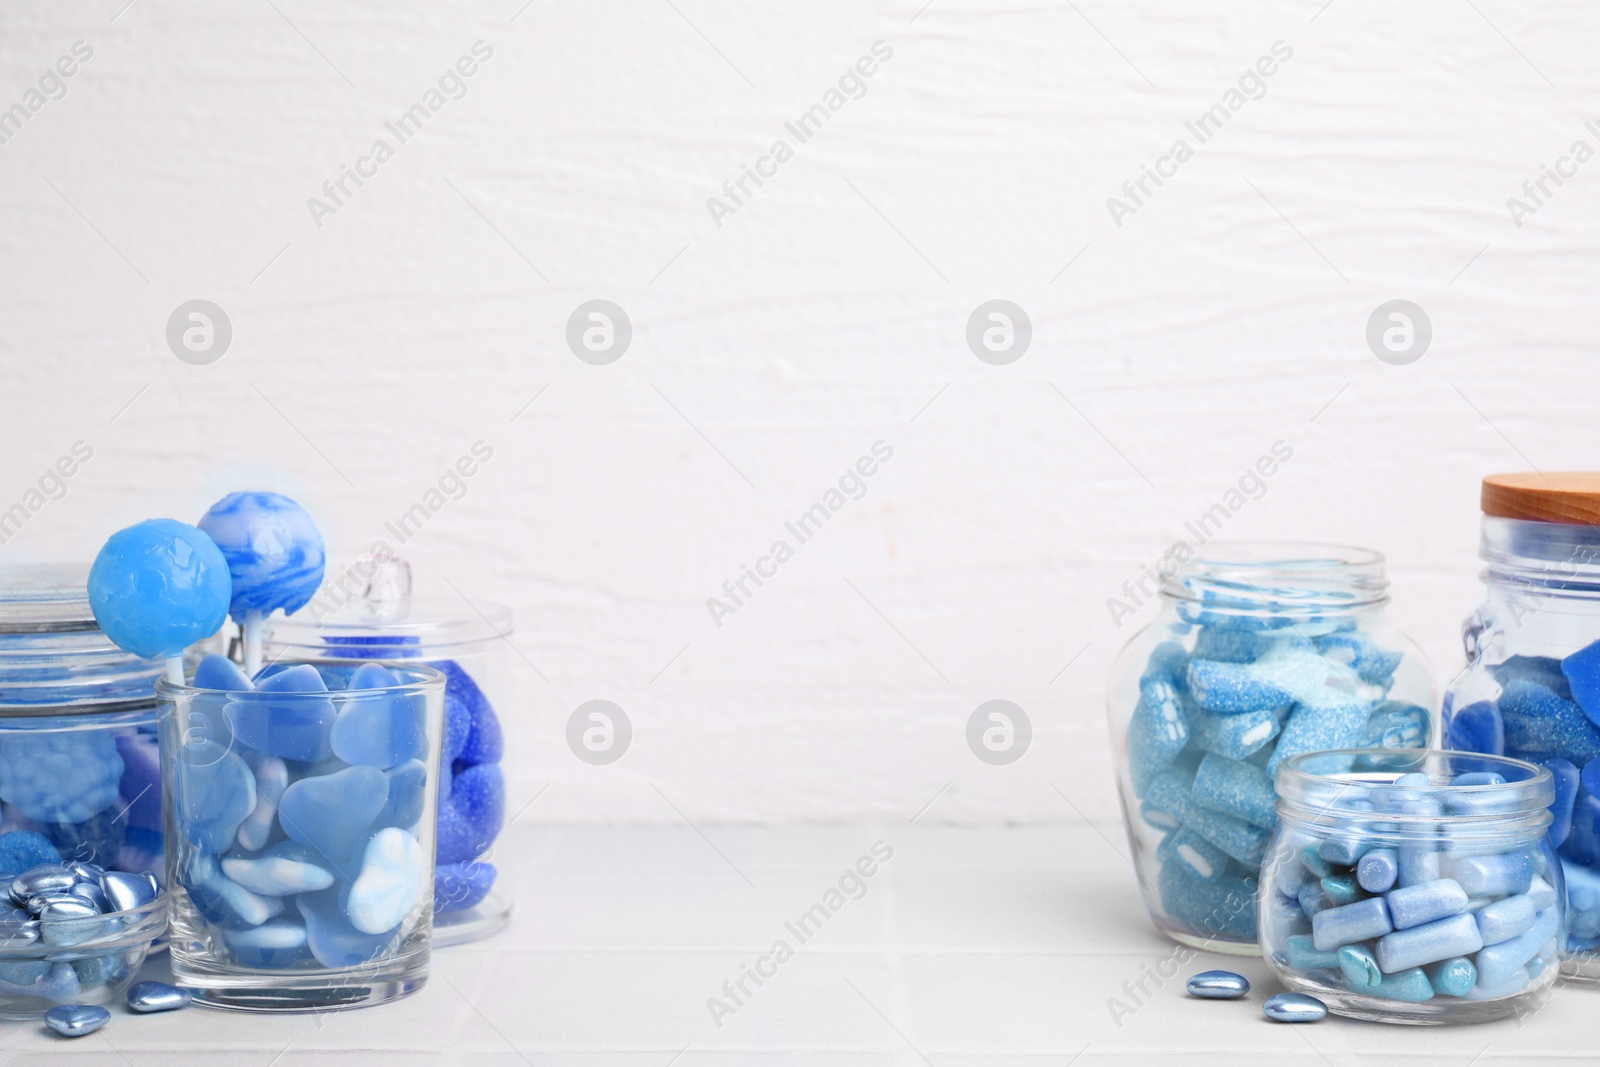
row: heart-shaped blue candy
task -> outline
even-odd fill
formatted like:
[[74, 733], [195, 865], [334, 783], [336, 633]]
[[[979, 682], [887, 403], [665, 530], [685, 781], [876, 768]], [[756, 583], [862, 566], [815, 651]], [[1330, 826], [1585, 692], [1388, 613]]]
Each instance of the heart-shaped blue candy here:
[[213, 741], [193, 738], [181, 747], [172, 781], [178, 825], [191, 842], [210, 852], [222, 852], [230, 847], [241, 822], [256, 805], [255, 779], [247, 764], [239, 756]]
[[344, 907], [353, 927], [362, 933], [377, 934], [396, 929], [421, 898], [424, 854], [416, 839], [404, 830], [387, 827], [375, 833], [366, 846], [360, 875], [351, 885]]
[[470, 767], [455, 776], [449, 798], [439, 804], [437, 832], [437, 859], [444, 864], [461, 863], [475, 858], [488, 848], [500, 831], [504, 816], [505, 789], [501, 768], [494, 763]]
[[346, 698], [333, 724], [330, 739], [332, 752], [345, 762], [387, 769], [423, 755], [428, 750], [420, 701], [408, 695], [377, 692], [368, 695], [359, 694], [359, 690], [393, 688], [400, 684], [391, 672], [379, 665], [369, 663], [359, 667], [351, 677]]
[[293, 694], [328, 693], [327, 685], [313, 665], [300, 664], [272, 674], [260, 682], [250, 699], [232, 701], [225, 707], [225, 714], [237, 740], [258, 751], [288, 759], [311, 761], [324, 759], [330, 754], [329, 733], [335, 718], [335, 710], [331, 699], [293, 695], [277, 701], [260, 695], [270, 693]]
[[373, 935], [360, 932], [353, 927], [341, 906], [340, 896], [348, 892], [349, 886], [337, 886], [318, 892], [300, 894], [295, 900], [305, 924], [307, 943], [313, 956], [326, 967], [335, 968], [350, 967], [379, 958], [389, 950], [394, 934], [389, 932]]
[[382, 770], [369, 766], [354, 766], [335, 773], [303, 778], [290, 784], [284, 792], [279, 805], [279, 823], [290, 838], [312, 847], [330, 861], [349, 859], [364, 843], [376, 818], [385, 806], [388, 794], [388, 782]]
[[436, 868], [435, 879], [434, 911], [435, 915], [464, 910], [475, 906], [486, 897], [498, 873], [492, 863], [474, 862], [441, 865]]

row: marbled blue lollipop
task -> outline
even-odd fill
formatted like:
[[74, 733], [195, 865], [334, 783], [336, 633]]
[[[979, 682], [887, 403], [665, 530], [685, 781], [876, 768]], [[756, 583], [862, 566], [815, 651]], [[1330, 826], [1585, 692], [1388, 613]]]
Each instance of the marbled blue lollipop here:
[[253, 678], [261, 666], [261, 621], [277, 608], [291, 614], [309, 602], [322, 582], [325, 566], [325, 550], [320, 532], [304, 509], [289, 497], [269, 492], [235, 492], [210, 507], [198, 524], [219, 546], [232, 577], [232, 598], [227, 613], [242, 626], [246, 673]]
[[217, 545], [201, 529], [170, 519], [151, 519], [119, 531], [108, 539], [93, 563], [88, 580], [88, 594], [92, 612], [102, 631], [120, 648], [142, 658], [164, 657], [168, 679], [183, 685], [181, 654], [188, 645], [215, 634], [226, 618], [232, 588], [227, 563]]

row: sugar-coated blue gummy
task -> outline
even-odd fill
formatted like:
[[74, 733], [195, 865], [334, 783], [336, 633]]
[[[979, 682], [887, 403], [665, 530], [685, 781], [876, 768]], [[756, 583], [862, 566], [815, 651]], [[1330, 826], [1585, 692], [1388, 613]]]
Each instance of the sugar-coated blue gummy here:
[[1565, 657], [1561, 664], [1561, 670], [1569, 685], [1572, 700], [1577, 703], [1592, 722], [1600, 725], [1600, 639]]
[[1363, 734], [1362, 747], [1389, 748], [1426, 748], [1430, 738], [1430, 716], [1427, 710], [1415, 704], [1399, 700], [1385, 700], [1369, 715]]
[[199, 528], [212, 537], [225, 560], [233, 583], [229, 612], [236, 621], [243, 621], [248, 610], [258, 610], [264, 615], [280, 608], [291, 614], [310, 601], [323, 580], [326, 553], [319, 530], [301, 506], [284, 495], [267, 492], [234, 492], [211, 506], [199, 522]]
[[159, 879], [165, 879], [163, 848], [164, 844], [162, 832], [130, 825], [125, 832], [123, 844], [112, 866], [121, 871], [130, 872], [149, 872]]
[[1144, 798], [1157, 809], [1167, 813], [1181, 824], [1188, 824], [1200, 813], [1191, 796], [1192, 785], [1199, 760], [1179, 759], [1173, 766], [1152, 779]]
[[1231, 815], [1260, 827], [1271, 829], [1276, 823], [1276, 796], [1272, 781], [1262, 768], [1210, 752], [1202, 759], [1191, 790], [1191, 796], [1201, 807]]
[[330, 731], [329, 742], [333, 753], [345, 762], [388, 769], [426, 754], [427, 742], [421, 707], [411, 695], [377, 692], [363, 696], [355, 691], [391, 689], [399, 685], [398, 679], [381, 665], [369, 663], [359, 667], [351, 677], [344, 700]]
[[114, 866], [123, 845], [127, 824], [119, 811], [112, 805], [87, 819], [76, 822], [42, 823], [43, 831], [65, 860], [77, 860], [105, 867]]
[[1281, 707], [1292, 699], [1288, 690], [1273, 677], [1251, 665], [1196, 659], [1191, 659], [1187, 666], [1186, 683], [1194, 701], [1208, 711], [1232, 713], [1272, 710]]
[[1342, 708], [1322, 709], [1298, 704], [1291, 712], [1280, 734], [1266, 769], [1270, 775], [1284, 759], [1307, 752], [1351, 748], [1361, 744], [1372, 709], [1363, 704], [1355, 703]]
[[1277, 641], [1277, 636], [1250, 631], [1208, 626], [1197, 630], [1192, 656], [1196, 659], [1238, 664], [1252, 663], [1270, 651]]
[[1131, 780], [1136, 791], [1143, 791], [1150, 777], [1167, 768], [1186, 745], [1189, 738], [1187, 719], [1178, 694], [1171, 684], [1154, 680], [1142, 690], [1141, 696], [1129, 720], [1126, 735], [1126, 752]]
[[20, 830], [0, 833], [0, 871], [20, 873], [42, 865], [60, 862], [62, 857], [50, 841], [38, 832]]
[[471, 764], [500, 762], [503, 751], [500, 723], [490, 703], [474, 679], [454, 661], [445, 660], [434, 664], [446, 677], [445, 708], [446, 718], [444, 747], [447, 761]]
[[468, 863], [439, 865], [435, 871], [434, 911], [436, 915], [465, 910], [475, 907], [488, 895], [497, 875], [497, 869], [490, 863], [473, 861]]
[[115, 738], [116, 749], [124, 765], [118, 788], [119, 796], [114, 806], [119, 810], [124, 810], [128, 826], [156, 830], [162, 829], [160, 766], [159, 742], [154, 735], [132, 730], [118, 733]]
[[1255, 868], [1259, 866], [1263, 858], [1270, 831], [1228, 814], [1196, 807], [1192, 819], [1185, 823], [1185, 829], [1191, 829], [1245, 866]]
[[1162, 909], [1169, 917], [1182, 923], [1198, 936], [1253, 940], [1257, 932], [1254, 898], [1256, 883], [1254, 878], [1240, 878], [1232, 874], [1211, 882], [1195, 880], [1177, 864], [1163, 864], [1157, 878]]
[[1552, 847], [1559, 848], [1571, 833], [1574, 809], [1579, 790], [1580, 780], [1587, 789], [1590, 767], [1600, 771], [1600, 763], [1591, 760], [1581, 774], [1571, 762], [1563, 759], [1550, 759], [1541, 761], [1551, 772], [1554, 784], [1554, 799], [1550, 807], [1552, 823], [1547, 833]]
[[21, 730], [7, 731], [0, 739], [0, 799], [17, 808], [26, 818], [38, 822], [81, 822], [114, 804], [124, 767], [112, 735], [104, 731]]
[[1165, 862], [1174, 862], [1183, 866], [1191, 877], [1200, 881], [1214, 881], [1224, 876], [1229, 860], [1229, 856], [1206, 840], [1193, 830], [1182, 828], [1165, 839], [1161, 847]]
[[1523, 759], [1563, 758], [1580, 767], [1600, 754], [1600, 733], [1576, 705], [1542, 684], [1517, 678], [1507, 682], [1498, 703], [1504, 725], [1506, 754]]
[[1200, 709], [1190, 704], [1187, 720], [1194, 745], [1206, 751], [1241, 760], [1263, 750], [1278, 734], [1281, 728], [1281, 718], [1277, 709], [1232, 714], [1209, 712]]
[[304, 921], [308, 947], [315, 958], [325, 967], [336, 968], [350, 967], [379, 958], [389, 949], [395, 935], [389, 932], [374, 935], [362, 933], [352, 926], [341, 905], [341, 896], [349, 887], [336, 886], [319, 892], [301, 894], [295, 900]]
[[1320, 636], [1313, 641], [1318, 652], [1327, 660], [1350, 669], [1364, 682], [1371, 684], [1382, 684], [1390, 679], [1404, 656], [1400, 651], [1381, 648], [1368, 634], [1359, 629]]
[[1564, 700], [1570, 700], [1572, 696], [1570, 686], [1562, 670], [1560, 661], [1551, 657], [1517, 655], [1489, 668], [1491, 674], [1503, 688], [1513, 680], [1532, 681], [1552, 690]]
[[422, 816], [425, 805], [425, 792], [427, 773], [426, 765], [420, 760], [412, 760], [385, 772], [388, 784], [386, 804], [373, 823], [378, 827], [397, 827], [414, 831]]
[[177, 656], [189, 645], [215, 633], [225, 620], [231, 585], [226, 561], [214, 542], [200, 529], [169, 519], [151, 519], [119, 531], [109, 538], [92, 564], [87, 587], [91, 609], [101, 629], [117, 646], [142, 658]]
[[312, 847], [332, 861], [348, 860], [366, 841], [375, 820], [387, 803], [388, 781], [383, 772], [374, 767], [361, 765], [332, 773], [302, 778], [290, 784], [284, 793], [279, 806], [279, 823], [290, 838]]
[[1570, 831], [1566, 839], [1559, 848], [1561, 856], [1587, 867], [1600, 866], [1600, 797], [1584, 793], [1578, 796], [1574, 803]]
[[305, 925], [299, 918], [283, 915], [256, 926], [235, 930], [224, 930], [221, 937], [239, 964], [254, 968], [283, 968], [298, 962], [307, 956], [307, 935]]
[[1180, 692], [1184, 691], [1184, 678], [1188, 656], [1183, 645], [1176, 641], [1165, 641], [1153, 650], [1139, 679], [1141, 689], [1152, 682], [1164, 682], [1174, 686]]
[[256, 805], [254, 774], [240, 756], [211, 740], [193, 739], [178, 752], [172, 792], [178, 829], [192, 842], [209, 852], [220, 853], [231, 847], [240, 824]]
[[1451, 750], [1499, 755], [1505, 754], [1505, 731], [1500, 710], [1493, 701], [1486, 700], [1473, 703], [1449, 715], [1445, 724], [1446, 744]]
[[288, 759], [311, 761], [326, 759], [331, 753], [329, 737], [335, 718], [335, 709], [331, 700], [297, 695], [279, 700], [261, 699], [261, 693], [305, 694], [328, 693], [328, 688], [316, 668], [308, 664], [299, 664], [274, 673], [258, 682], [255, 693], [249, 699], [230, 701], [224, 713], [238, 741], [260, 752]]
[[437, 833], [437, 858], [440, 863], [461, 863], [477, 858], [495, 839], [503, 824], [505, 794], [503, 774], [497, 764], [482, 764], [465, 770], [455, 778], [450, 797], [439, 805]]
[[248, 691], [254, 689], [254, 685], [241, 667], [223, 655], [211, 653], [204, 656], [196, 668], [192, 683], [195, 688], [229, 691]]

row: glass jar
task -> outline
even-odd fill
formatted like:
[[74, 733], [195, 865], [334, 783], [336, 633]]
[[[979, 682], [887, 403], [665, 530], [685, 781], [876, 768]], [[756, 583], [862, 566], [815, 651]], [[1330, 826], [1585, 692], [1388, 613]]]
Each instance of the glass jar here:
[[1159, 929], [1182, 944], [1244, 956], [1258, 953], [1254, 893], [1268, 838], [1276, 822], [1272, 776], [1283, 759], [1312, 750], [1355, 747], [1426, 748], [1433, 736], [1434, 682], [1420, 650], [1393, 625], [1385, 609], [1389, 599], [1381, 554], [1360, 548], [1300, 543], [1218, 542], [1182, 553], [1162, 575], [1160, 616], [1130, 640], [1114, 664], [1108, 690], [1108, 710], [1122, 810], [1146, 909]]
[[170, 955], [173, 975], [204, 1004], [256, 1011], [326, 1011], [395, 999], [419, 990], [427, 978], [431, 946], [435, 821], [443, 731], [444, 675], [421, 665], [392, 666], [385, 671], [344, 661], [311, 665], [273, 664], [258, 675], [254, 689], [213, 689], [158, 681], [168, 844], [166, 857], [171, 905]]
[[427, 664], [446, 676], [444, 753], [435, 880], [434, 946], [439, 947], [478, 940], [499, 931], [509, 922], [514, 890], [502, 864], [495, 862], [495, 843], [504, 825], [506, 787], [501, 765], [504, 749], [500, 714], [512, 705], [510, 667], [512, 614], [499, 604], [413, 597], [409, 565], [395, 557], [372, 560], [360, 595], [321, 611], [317, 604], [272, 624], [265, 651], [269, 663], [281, 656], [293, 659], [374, 661], [389, 664]]
[[1279, 820], [1262, 869], [1258, 908], [1262, 952], [1287, 988], [1318, 997], [1335, 1013], [1373, 1021], [1424, 1024], [1478, 1022], [1527, 1013], [1558, 976], [1558, 944], [1567, 920], [1562, 870], [1547, 837], [1554, 786], [1550, 770], [1523, 761], [1451, 751], [1413, 752], [1368, 749], [1309, 753], [1286, 759], [1276, 773]]
[[105, 868], [162, 875], [161, 787], [153, 682], [162, 672], [158, 661], [138, 659], [117, 648], [99, 629], [87, 604], [87, 567], [42, 565], [6, 568], [0, 576], [0, 832], [24, 830], [44, 835], [63, 860], [78, 860]]
[[1449, 685], [1442, 708], [1446, 743], [1452, 749], [1505, 755], [1546, 766], [1555, 778], [1549, 836], [1566, 870], [1570, 926], [1564, 948], [1564, 972], [1575, 978], [1600, 981], [1600, 474], [1494, 475], [1483, 482], [1480, 548], [1486, 597], [1462, 628], [1468, 667]]

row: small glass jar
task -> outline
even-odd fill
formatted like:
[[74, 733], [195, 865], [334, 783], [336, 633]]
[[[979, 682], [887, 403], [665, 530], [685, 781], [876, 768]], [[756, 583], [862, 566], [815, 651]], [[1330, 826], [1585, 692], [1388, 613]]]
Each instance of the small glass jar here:
[[[255, 1011], [329, 1011], [395, 999], [419, 990], [428, 976], [432, 929], [435, 823], [443, 733], [443, 674], [421, 665], [391, 665], [388, 678], [357, 677], [366, 669], [346, 661], [305, 666], [280, 663], [267, 667], [252, 690], [218, 690], [158, 681], [168, 844], [166, 858], [171, 906], [170, 952], [173, 975], [204, 1004]], [[314, 670], [326, 690], [302, 684], [271, 688], [265, 683], [280, 672]]]
[[1254, 895], [1260, 863], [1276, 820], [1272, 775], [1284, 759], [1307, 751], [1351, 747], [1426, 748], [1432, 737], [1436, 690], [1422, 652], [1390, 622], [1382, 555], [1366, 549], [1299, 543], [1213, 543], [1183, 554], [1162, 575], [1160, 616], [1130, 640], [1114, 664], [1108, 691], [1109, 717], [1122, 809], [1145, 905], [1156, 926], [1175, 941], [1209, 950], [1249, 956], [1258, 953]]
[[45, 835], [65, 860], [78, 860], [106, 868], [162, 875], [161, 786], [153, 684], [161, 669], [159, 662], [135, 658], [115, 646], [97, 627], [87, 602], [85, 567], [43, 565], [5, 568], [0, 579], [0, 831], [29, 830]]
[[1486, 597], [1462, 628], [1468, 666], [1448, 686], [1443, 705], [1444, 740], [1451, 749], [1503, 755], [1544, 765], [1555, 777], [1550, 838], [1565, 868], [1571, 927], [1564, 945], [1563, 972], [1578, 979], [1600, 980], [1600, 474], [1551, 473], [1493, 476], [1483, 482], [1480, 548]]
[[513, 886], [502, 863], [496, 863], [495, 844], [504, 824], [506, 785], [501, 765], [504, 749], [500, 715], [513, 706], [510, 667], [512, 616], [510, 609], [495, 603], [413, 597], [409, 565], [394, 557], [371, 561], [371, 572], [358, 596], [318, 611], [319, 603], [272, 624], [266, 648], [268, 662], [279, 656], [297, 659], [374, 661], [389, 664], [428, 664], [446, 676], [444, 754], [435, 892], [434, 945], [440, 947], [479, 940], [500, 930], [508, 923], [513, 903]]
[[1567, 908], [1561, 867], [1546, 837], [1554, 788], [1550, 770], [1521, 761], [1445, 750], [1423, 753], [1369, 749], [1309, 753], [1287, 759], [1277, 771], [1279, 822], [1262, 869], [1258, 908], [1262, 952], [1287, 988], [1318, 997], [1336, 1014], [1373, 1021], [1420, 1024], [1478, 1022], [1525, 1014], [1556, 979]]

